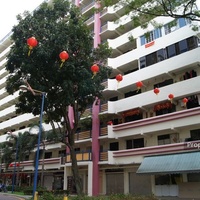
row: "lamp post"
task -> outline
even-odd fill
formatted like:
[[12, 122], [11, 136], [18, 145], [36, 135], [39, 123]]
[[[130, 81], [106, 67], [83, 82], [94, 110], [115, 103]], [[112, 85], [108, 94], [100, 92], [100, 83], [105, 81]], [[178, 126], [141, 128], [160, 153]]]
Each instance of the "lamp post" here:
[[24, 81], [26, 85], [19, 86], [21, 87], [19, 88], [23, 90], [27, 90], [31, 92], [34, 96], [38, 95], [42, 95], [41, 109], [40, 116], [40, 120], [38, 136], [37, 150], [36, 154], [36, 158], [35, 169], [34, 178], [33, 193], [33, 197], [35, 200], [35, 195], [37, 187], [38, 168], [39, 162], [39, 155], [40, 145], [42, 129], [42, 122], [43, 116], [44, 104], [45, 96], [45, 92], [40, 91], [38, 90], [32, 89], [30, 85], [27, 81], [27, 80]]
[[12, 182], [12, 192], [13, 194], [15, 187], [14, 189], [15, 184], [16, 170], [16, 163], [18, 156], [18, 146], [19, 142], [17, 136], [12, 134], [12, 132], [7, 132], [8, 135], [14, 138], [16, 138], [16, 151], [15, 160], [13, 173]]

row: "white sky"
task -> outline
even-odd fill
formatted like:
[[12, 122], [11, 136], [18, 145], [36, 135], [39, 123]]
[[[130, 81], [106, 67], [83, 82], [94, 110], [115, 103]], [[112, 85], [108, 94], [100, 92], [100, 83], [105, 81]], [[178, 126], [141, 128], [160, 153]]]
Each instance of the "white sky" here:
[[40, 5], [44, 0], [0, 0], [0, 40], [10, 32], [14, 24], [15, 25], [17, 22], [16, 17], [18, 14], [22, 14], [25, 10], [30, 11], [32, 11]]

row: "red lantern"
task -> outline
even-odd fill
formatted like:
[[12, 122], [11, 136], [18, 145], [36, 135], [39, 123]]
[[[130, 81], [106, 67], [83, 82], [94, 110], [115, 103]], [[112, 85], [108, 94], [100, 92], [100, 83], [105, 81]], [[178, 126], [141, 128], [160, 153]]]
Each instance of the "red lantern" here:
[[113, 125], [113, 122], [112, 121], [108, 121], [107, 124], [108, 125]]
[[[118, 82], [119, 85], [119, 82], [123, 80], [123, 76], [120, 74], [119, 73], [116, 77], [116, 79]], [[118, 86], [117, 85], [117, 87], [118, 87]]]
[[29, 47], [28, 57], [29, 55], [30, 57], [31, 50], [38, 45], [38, 42], [35, 37], [30, 37], [32, 38], [27, 39], [27, 44]]
[[184, 104], [185, 107], [186, 105], [188, 101], [188, 100], [189, 99], [185, 98], [182, 100]]
[[120, 74], [119, 73], [116, 77], [116, 80], [119, 82], [123, 80], [123, 76]]
[[139, 90], [143, 85], [144, 84], [140, 81], [139, 80], [136, 84], [136, 85], [138, 89]]
[[168, 96], [171, 102], [172, 102], [172, 101], [174, 97], [174, 95], [173, 94], [169, 94]]
[[59, 55], [60, 58], [62, 63], [61, 63], [60, 67], [62, 67], [64, 62], [69, 58], [69, 54], [65, 51], [62, 51]]
[[91, 70], [93, 73], [93, 77], [91, 78], [95, 78], [94, 77], [99, 71], [99, 66], [95, 64], [92, 66], [91, 65]]
[[10, 162], [9, 167], [13, 167], [13, 163], [11, 163]]
[[160, 91], [158, 88], [157, 88], [156, 89], [155, 87], [154, 92], [157, 96]]

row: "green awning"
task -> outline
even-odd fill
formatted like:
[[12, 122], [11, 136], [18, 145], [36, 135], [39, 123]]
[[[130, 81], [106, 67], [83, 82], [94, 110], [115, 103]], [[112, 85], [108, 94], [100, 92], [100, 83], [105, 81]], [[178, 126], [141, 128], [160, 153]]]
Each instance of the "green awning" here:
[[137, 173], [142, 174], [162, 174], [185, 173], [200, 172], [200, 150], [196, 152], [182, 153], [181, 153], [166, 155], [161, 155], [145, 157], [137, 171]]

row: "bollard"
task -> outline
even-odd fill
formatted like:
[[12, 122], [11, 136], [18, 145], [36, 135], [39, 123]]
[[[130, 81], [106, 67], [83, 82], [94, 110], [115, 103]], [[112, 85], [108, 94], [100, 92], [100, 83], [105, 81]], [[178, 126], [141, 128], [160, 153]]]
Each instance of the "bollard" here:
[[68, 200], [68, 197], [66, 196], [65, 195], [63, 200]]
[[38, 192], [36, 191], [34, 195], [34, 200], [38, 200]]

